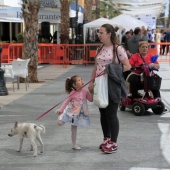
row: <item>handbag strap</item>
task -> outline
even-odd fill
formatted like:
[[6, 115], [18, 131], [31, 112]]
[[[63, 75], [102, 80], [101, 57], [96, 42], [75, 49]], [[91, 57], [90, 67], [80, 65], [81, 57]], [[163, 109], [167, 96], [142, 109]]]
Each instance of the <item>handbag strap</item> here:
[[139, 55], [143, 61], [144, 65], [145, 64], [147, 63], [145, 62], [143, 57], [139, 54]]
[[97, 50], [95, 58], [96, 58], [99, 53], [102, 49], [104, 45], [102, 45], [98, 47]]
[[[116, 61], [116, 57], [117, 57], [119, 64], [121, 63], [119, 58], [118, 55], [118, 51], [117, 50], [120, 45], [117, 45], [116, 49], [115, 47], [115, 53], [114, 50], [114, 45], [113, 48], [113, 63], [116, 64], [115, 59]], [[116, 51], [116, 55], [115, 54]]]

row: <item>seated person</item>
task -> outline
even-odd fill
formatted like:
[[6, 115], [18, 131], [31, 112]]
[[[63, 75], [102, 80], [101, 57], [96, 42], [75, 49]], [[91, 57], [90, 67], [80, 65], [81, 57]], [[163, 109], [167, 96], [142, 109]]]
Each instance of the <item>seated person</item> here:
[[[149, 54], [148, 51], [148, 42], [146, 41], [139, 41], [139, 53], [137, 53], [133, 54], [129, 60], [130, 63], [132, 67], [134, 66], [138, 66], [145, 63], [148, 64], [149, 68], [158, 69], [160, 67], [158, 62], [152, 63], [151, 60], [152, 54]], [[141, 89], [141, 78], [140, 74], [141, 74], [140, 70], [136, 69], [138, 70], [135, 70], [128, 76], [126, 80], [130, 83], [130, 85], [132, 93], [132, 97], [135, 98], [140, 97], [138, 93], [138, 90]], [[160, 97], [160, 93], [159, 90], [152, 90], [152, 91], [154, 98]], [[144, 88], [143, 84], [142, 83], [142, 88]]]

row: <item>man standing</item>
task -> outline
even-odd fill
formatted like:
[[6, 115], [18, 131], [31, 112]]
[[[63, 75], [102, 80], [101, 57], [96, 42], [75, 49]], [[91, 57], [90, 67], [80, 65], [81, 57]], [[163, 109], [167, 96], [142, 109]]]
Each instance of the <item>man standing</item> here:
[[131, 35], [130, 31], [128, 31], [125, 33], [126, 34], [122, 36], [121, 44], [124, 48], [127, 40], [128, 39], [132, 36]]
[[[124, 47], [125, 47], [128, 57], [129, 58], [134, 54], [139, 52], [139, 41], [143, 40], [142, 39], [142, 32], [140, 27], [136, 27], [132, 36], [133, 37], [131, 37], [128, 39], [127, 40]], [[124, 75], [125, 81], [127, 77], [131, 71], [127, 71], [123, 73]]]
[[134, 54], [138, 52], [139, 52], [139, 41], [142, 40], [142, 32], [140, 28], [138, 27], [136, 27], [134, 31], [134, 33], [131, 38], [127, 39], [126, 43], [125, 44], [125, 48], [129, 59], [133, 54]]

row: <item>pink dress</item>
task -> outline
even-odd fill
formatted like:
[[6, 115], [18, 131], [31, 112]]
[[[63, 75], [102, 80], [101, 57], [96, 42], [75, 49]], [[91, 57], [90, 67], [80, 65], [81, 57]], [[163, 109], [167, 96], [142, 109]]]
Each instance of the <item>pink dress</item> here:
[[88, 126], [90, 125], [90, 121], [88, 109], [87, 100], [91, 102], [93, 101], [93, 95], [86, 90], [84, 89], [79, 90], [81, 91], [72, 91], [69, 95], [68, 97], [59, 109], [60, 113], [61, 112], [63, 113], [59, 116], [59, 120], [60, 120], [66, 123], [71, 123], [72, 125], [79, 126]]

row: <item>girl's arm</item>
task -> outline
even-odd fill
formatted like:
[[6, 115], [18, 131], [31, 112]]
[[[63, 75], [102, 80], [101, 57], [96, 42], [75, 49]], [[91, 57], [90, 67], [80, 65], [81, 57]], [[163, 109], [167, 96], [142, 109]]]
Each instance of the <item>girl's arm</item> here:
[[73, 95], [71, 94], [73, 93], [72, 91], [69, 95], [60, 108], [59, 108], [57, 113], [61, 114], [64, 110], [71, 100]]

